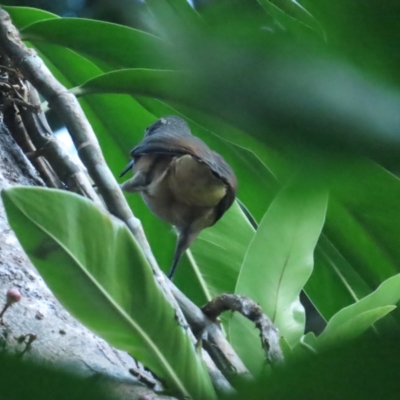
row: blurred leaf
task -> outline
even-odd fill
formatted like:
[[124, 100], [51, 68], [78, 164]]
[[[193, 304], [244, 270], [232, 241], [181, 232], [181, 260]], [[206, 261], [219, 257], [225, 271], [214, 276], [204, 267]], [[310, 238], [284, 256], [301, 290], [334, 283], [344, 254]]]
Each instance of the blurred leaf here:
[[72, 371], [64, 368], [58, 357], [54, 359], [45, 361], [33, 359], [32, 357], [21, 357], [20, 354], [14, 355], [9, 354], [3, 350], [0, 353], [1, 372], [0, 377], [1, 395], [3, 400], [25, 400], [29, 399], [52, 400], [117, 400], [117, 395], [111, 393], [109, 382], [110, 377], [104, 372], [96, 371], [96, 375], [88, 376], [79, 376], [79, 372], [75, 369]]
[[[282, 190], [271, 205], [260, 224], [255, 236], [247, 252], [236, 286], [235, 293], [248, 296], [258, 303], [264, 311], [278, 328], [281, 334], [288, 342], [290, 346], [294, 346], [303, 334], [305, 319], [304, 310], [299, 300], [299, 294], [311, 274], [313, 266], [313, 253], [324, 222], [327, 203], [327, 194], [325, 189], [311, 186], [300, 175], [296, 180]], [[243, 336], [243, 330], [236, 324], [231, 323], [230, 328], [231, 341], [235, 348], [246, 364], [252, 370], [257, 370], [255, 363], [260, 363], [255, 354], [260, 354], [260, 350], [256, 347], [255, 334]]]
[[[168, 27], [175, 23], [184, 25], [188, 30], [193, 25], [199, 25], [202, 21], [200, 16], [197, 12], [186, 0], [166, 0], [162, 1], [156, 0], [146, 0], [147, 5], [155, 17], [155, 22], [162, 27]], [[161, 32], [159, 28], [157, 32]], [[153, 27], [157, 30], [158, 27]]]
[[272, 374], [265, 374], [260, 377], [255, 382], [239, 387], [236, 395], [229, 398], [240, 400], [296, 400], [300, 399], [315, 400], [327, 399], [332, 400], [370, 400], [385, 399], [396, 400], [398, 396], [398, 387], [400, 364], [399, 354], [400, 348], [397, 336], [386, 336], [360, 340], [356, 340], [341, 346], [337, 346], [314, 357], [308, 357], [286, 366], [286, 367], [273, 370]]
[[[15, 187], [3, 191], [2, 195], [9, 221], [24, 249], [49, 287], [65, 307], [84, 324], [117, 348], [127, 351], [166, 380], [172, 391], [198, 398], [214, 398], [213, 390], [207, 373], [184, 329], [176, 321], [173, 308], [165, 299], [139, 247], [125, 225], [98, 208], [90, 201], [71, 193], [40, 188]], [[179, 346], [179, 356], [175, 351]]]
[[296, 1], [292, 0], [257, 0], [264, 9], [283, 27], [291, 30], [296, 33], [303, 33], [305, 27], [312, 29], [316, 32], [323, 38], [326, 40], [326, 35], [320, 23], [303, 7]]
[[[251, 71], [243, 70], [243, 66], [233, 69], [222, 60], [218, 63], [219, 72], [211, 77], [198, 70], [182, 73], [175, 71], [136, 69], [111, 72], [90, 80], [73, 92], [79, 95], [94, 93], [127, 93], [138, 96], [147, 96], [184, 104], [222, 118], [268, 145], [281, 147], [286, 140], [299, 146], [295, 148], [299, 154], [308, 146], [307, 157], [313, 156], [310, 150], [322, 149], [332, 158], [332, 151], [336, 151], [336, 155], [344, 150], [348, 154], [366, 154], [376, 159], [392, 162], [396, 159], [400, 141], [395, 133], [400, 126], [400, 119], [395, 111], [400, 103], [400, 94], [362, 79], [356, 71], [348, 66], [328, 59], [320, 60], [310, 56], [299, 64], [294, 72], [291, 66], [292, 62], [271, 53], [268, 62], [254, 57], [254, 63], [264, 65], [263, 70]], [[237, 78], [236, 74], [243, 76], [240, 85], [233, 85]], [[227, 58], [235, 57], [235, 53], [228, 53]], [[307, 106], [303, 103], [304, 96], [308, 98]], [[265, 121], [268, 121], [269, 130], [265, 130]], [[349, 131], [353, 132], [351, 136], [345, 135]], [[240, 116], [235, 109], [241, 109]], [[237, 101], [229, 101], [233, 96]]]
[[396, 0], [387, 0], [383, 2], [351, 2], [343, 0], [334, 1], [324, 0], [318, 1], [302, 0], [303, 4], [315, 15], [324, 27], [327, 34], [329, 47], [338, 57], [343, 57], [369, 76], [381, 79], [400, 88], [400, 60], [397, 49], [400, 38], [400, 33], [397, 17], [400, 13], [400, 3]]
[[346, 338], [352, 338], [359, 334], [372, 325], [375, 321], [394, 309], [396, 307], [388, 307], [397, 303], [400, 298], [400, 273], [382, 283], [376, 291], [353, 304], [341, 310], [331, 318], [325, 329], [318, 338], [318, 344], [321, 348], [330, 344], [335, 343]]

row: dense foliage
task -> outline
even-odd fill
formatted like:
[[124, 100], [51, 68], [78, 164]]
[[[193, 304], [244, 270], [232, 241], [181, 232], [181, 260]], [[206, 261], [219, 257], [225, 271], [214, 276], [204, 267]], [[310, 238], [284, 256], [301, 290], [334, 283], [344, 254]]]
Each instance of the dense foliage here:
[[[246, 294], [260, 304], [279, 329], [287, 359], [296, 358], [340, 344], [365, 332], [379, 334], [399, 332], [400, 315], [394, 308], [400, 297], [400, 237], [399, 210], [400, 183], [397, 177], [400, 121], [398, 18], [400, 6], [393, 0], [386, 4], [337, 1], [304, 2], [307, 10], [293, 1], [217, 1], [196, 11], [183, 0], [146, 0], [148, 11], [143, 18], [145, 30], [92, 20], [61, 18], [40, 10], [25, 8], [7, 8], [25, 41], [35, 48], [59, 81], [77, 94], [101, 145], [110, 169], [117, 175], [125, 165], [130, 148], [141, 140], [145, 128], [159, 117], [170, 114], [182, 115], [197, 136], [223, 155], [235, 170], [239, 181], [238, 199], [257, 224], [257, 230], [237, 203], [219, 223], [201, 234], [178, 269], [176, 284], [199, 305], [224, 292]], [[77, 317], [116, 346], [127, 349], [151, 366], [178, 391], [195, 394], [205, 390], [197, 378], [200, 369], [193, 354], [189, 355], [192, 369], [180, 369], [182, 352], [168, 352], [152, 332], [165, 316], [147, 309], [150, 320], [134, 311], [135, 296], [154, 300], [154, 308], [168, 310], [153, 284], [144, 285], [148, 272], [138, 279], [147, 266], [127, 231], [121, 233], [125, 244], [110, 238], [120, 237], [112, 230], [124, 229], [113, 224], [93, 206], [69, 194], [15, 188], [4, 195], [11, 224], [52, 289]], [[263, 356], [254, 327], [233, 314], [223, 320], [227, 336], [251, 372], [256, 375], [264, 372]], [[94, 309], [87, 313], [79, 312], [78, 302], [56, 282], [61, 277], [40, 258], [34, 259], [36, 245], [48, 236], [59, 245], [59, 256], [72, 282], [77, 279], [92, 299]], [[136, 215], [141, 219], [159, 264], [167, 271], [173, 253], [175, 238], [170, 228], [151, 215], [138, 196], [127, 197]], [[319, 336], [305, 332], [305, 311], [298, 298], [303, 289], [327, 325]], [[123, 339], [101, 326], [109, 325], [112, 318]], [[43, 196], [46, 207], [36, 207], [30, 196]], [[137, 262], [137, 272], [126, 271], [126, 259]], [[109, 305], [109, 312], [94, 313], [100, 303]], [[54, 195], [66, 207], [52, 210]], [[68, 226], [70, 238], [63, 237], [61, 227], [77, 218]], [[94, 251], [83, 255], [81, 243]], [[27, 219], [33, 236], [26, 235]], [[90, 219], [90, 230], [85, 229]]]

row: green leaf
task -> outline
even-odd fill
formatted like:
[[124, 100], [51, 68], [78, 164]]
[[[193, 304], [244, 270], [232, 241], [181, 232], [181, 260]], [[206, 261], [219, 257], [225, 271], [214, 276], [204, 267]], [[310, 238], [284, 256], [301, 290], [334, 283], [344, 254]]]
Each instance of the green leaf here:
[[[254, 235], [254, 229], [247, 220], [236, 201], [233, 206], [226, 213], [217, 224], [210, 229], [205, 229], [200, 236], [189, 250], [191, 264], [194, 272], [208, 302], [211, 298], [226, 292], [230, 293], [234, 292], [236, 281], [248, 246]], [[182, 280], [182, 287], [188, 286]]]
[[111, 217], [88, 200], [68, 192], [38, 188], [15, 187], [3, 191], [2, 196], [10, 224], [29, 257], [49, 287], [65, 307], [85, 325], [117, 348], [127, 351], [165, 380], [172, 391], [195, 398], [214, 398], [214, 393], [204, 366], [183, 327], [177, 323], [172, 306], [167, 302], [135, 240], [122, 222]]
[[177, 87], [185, 75], [179, 72], [170, 70], [160, 70], [139, 68], [135, 68], [109, 72], [89, 80], [79, 87], [73, 90], [73, 93], [79, 96], [98, 93], [122, 93], [136, 95], [140, 96], [143, 95], [151, 97], [156, 95], [159, 99], [166, 98], [171, 99], [168, 93], [171, 86]]
[[353, 317], [353, 318], [345, 322], [340, 328], [335, 331], [330, 332], [329, 336], [323, 336], [323, 338], [318, 341], [319, 348], [325, 347], [330, 344], [330, 345], [339, 343], [343, 341], [353, 339], [361, 334], [370, 327], [377, 321], [385, 316], [396, 308], [395, 306], [385, 306], [366, 311]]
[[[236, 287], [235, 292], [239, 294], [248, 296], [258, 303], [280, 331], [280, 335], [286, 339], [290, 346], [294, 346], [298, 342], [304, 331], [305, 316], [303, 307], [299, 300], [299, 294], [311, 274], [313, 266], [313, 253], [324, 222], [327, 203], [327, 194], [325, 189], [307, 184], [304, 178], [299, 178], [283, 189], [273, 202], [261, 222], [254, 238], [250, 245], [241, 270]], [[235, 323], [230, 325], [230, 332], [232, 343], [249, 368], [253, 370], [259, 369], [259, 361], [255, 356], [261, 352], [254, 347], [258, 344], [252, 334], [250, 340], [245, 340], [249, 335], [243, 337], [243, 329]]]
[[318, 338], [318, 343], [320, 347], [330, 344], [348, 337], [350, 338], [360, 334], [374, 323], [378, 319], [382, 317], [395, 308], [390, 306], [395, 305], [400, 299], [400, 273], [390, 278], [381, 284], [377, 290], [355, 303], [341, 310], [331, 318], [324, 330]]
[[300, 360], [304, 360], [305, 357], [313, 356], [317, 354], [318, 343], [317, 342], [317, 338], [313, 332], [309, 332], [302, 336], [299, 341], [294, 347], [289, 355], [285, 354], [285, 359], [286, 363], [288, 362]]
[[[367, 295], [371, 293], [371, 289], [365, 280], [366, 270], [356, 270], [353, 260], [347, 260], [334, 244], [334, 242], [330, 241], [324, 232], [328, 229], [325, 227], [323, 232], [319, 240], [315, 253], [315, 265], [313, 273], [305, 287], [305, 292], [321, 315], [326, 321], [342, 308], [347, 306]], [[332, 202], [330, 197], [328, 208], [328, 213]], [[335, 242], [340, 246], [342, 244], [336, 240]], [[336, 216], [341, 221], [341, 215]]]
[[9, 13], [15, 26], [20, 30], [29, 25], [36, 22], [50, 19], [59, 18], [57, 15], [46, 11], [28, 7], [20, 7], [4, 6], [3, 8]]
[[164, 68], [166, 65], [163, 58], [159, 54], [169, 48], [169, 43], [151, 34], [131, 28], [115, 24], [99, 21], [77, 18], [63, 18], [40, 21], [22, 29], [21, 33], [23, 40], [28, 40], [34, 44], [38, 42], [44, 42], [70, 48], [116, 68], [137, 67], [143, 67]]
[[308, 347], [311, 352], [316, 352], [317, 346], [317, 339], [314, 333], [313, 332], [309, 332], [301, 337], [299, 344], [303, 346], [304, 347]]
[[[330, 198], [324, 230], [316, 250], [316, 263], [314, 271], [305, 288], [306, 293], [323, 317], [328, 320], [341, 309], [368, 295], [384, 281], [400, 271], [400, 252], [398, 244], [400, 237], [399, 219], [400, 207], [397, 199], [400, 195], [400, 180], [388, 171], [369, 160], [355, 159], [343, 168], [343, 173], [339, 174], [331, 185]], [[391, 329], [399, 329], [400, 312], [396, 309], [390, 316], [376, 324], [377, 330], [386, 329], [389, 322], [392, 324]], [[392, 323], [396, 320], [397, 327]]]

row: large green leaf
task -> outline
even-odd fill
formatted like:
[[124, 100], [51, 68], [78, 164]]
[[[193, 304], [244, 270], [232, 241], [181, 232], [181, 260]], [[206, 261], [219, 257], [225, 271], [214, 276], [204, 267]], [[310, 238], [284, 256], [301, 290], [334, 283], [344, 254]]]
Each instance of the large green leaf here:
[[394, 309], [394, 305], [400, 300], [400, 273], [382, 283], [377, 290], [355, 303], [341, 310], [331, 318], [325, 329], [318, 338], [318, 344], [320, 348], [348, 338], [352, 338], [358, 335], [371, 326], [374, 322]]
[[[209, 77], [197, 69], [183, 72], [162, 70], [134, 69], [115, 71], [97, 77], [87, 82], [74, 92], [79, 95], [94, 93], [127, 93], [137, 96], [148, 96], [193, 107], [222, 118], [268, 145], [281, 148], [288, 153], [283, 144], [307, 144], [311, 147], [298, 146], [288, 155], [306, 158], [314, 156], [321, 167], [329, 169], [320, 154], [329, 160], [339, 156], [344, 148], [348, 154], [364, 154], [379, 160], [394, 161], [400, 141], [394, 133], [400, 125], [395, 109], [400, 98], [400, 94], [394, 91], [390, 91], [357, 76], [356, 71], [345, 64], [318, 60], [311, 56], [302, 64], [302, 69], [294, 71], [289, 65], [276, 54], [277, 59], [271, 59], [268, 63], [262, 59], [253, 59], [266, 67], [260, 71], [234, 70], [221, 59], [218, 73]], [[324, 80], [319, 83], [321, 76], [312, 72], [318, 67], [325, 71]], [[309, 96], [310, 104], [303, 110], [303, 95]], [[240, 85], [234, 85], [238, 74], [244, 77]], [[353, 100], [361, 97], [363, 92], [363, 107]], [[299, 85], [303, 88], [310, 88], [313, 93], [299, 90]], [[342, 132], [353, 131], [351, 138]], [[303, 77], [301, 83], [295, 79], [298, 75]], [[290, 97], [289, 93], [295, 92], [298, 96]], [[236, 108], [241, 109], [241, 114], [237, 115]], [[323, 153], [317, 153], [310, 151], [318, 149]], [[341, 96], [347, 87], [346, 97]], [[283, 84], [288, 85], [286, 89], [281, 88]], [[264, 126], [267, 120], [269, 129]], [[218, 50], [211, 48], [210, 53]], [[230, 101], [233, 96], [237, 101]], [[338, 121], [333, 124], [332, 118]], [[204, 68], [212, 68], [208, 64]], [[341, 81], [336, 81], [338, 75]]]
[[167, 42], [149, 33], [120, 25], [93, 20], [73, 18], [64, 18], [60, 19], [50, 19], [34, 23], [21, 30], [22, 39], [34, 42], [44, 42], [70, 48], [108, 64], [115, 68], [132, 67], [147, 67], [162, 68], [166, 66], [164, 59], [155, 55], [170, 46]]
[[121, 221], [111, 217], [88, 200], [68, 192], [38, 188], [15, 187], [3, 191], [2, 195], [10, 224], [26, 252], [50, 288], [64, 306], [83, 323], [114, 346], [127, 351], [166, 380], [172, 391], [197, 398], [214, 398], [214, 393], [204, 366], [183, 327], [178, 324], [172, 307], [166, 300], [134, 238]]
[[[304, 332], [305, 317], [303, 308], [299, 300], [299, 294], [311, 274], [313, 266], [313, 253], [324, 222], [327, 203], [327, 193], [325, 189], [307, 184], [302, 177], [298, 178], [281, 191], [271, 205], [264, 217], [249, 248], [242, 267], [235, 290], [236, 293], [248, 296], [259, 304], [272, 321], [278, 328], [281, 334], [291, 347], [296, 344]], [[259, 370], [261, 363], [259, 344], [254, 334], [249, 334], [249, 325], [240, 323], [238, 319], [233, 319], [230, 328], [230, 335], [232, 343], [239, 354], [253, 372]]]
[[[341, 309], [365, 297], [378, 287], [383, 281], [400, 272], [400, 252], [397, 244], [400, 239], [399, 219], [400, 209], [397, 199], [400, 195], [400, 180], [383, 168], [368, 160], [362, 159], [355, 159], [345, 167], [332, 183], [325, 227], [317, 247], [315, 269], [305, 289], [311, 300], [327, 321]], [[397, 308], [391, 315], [378, 323], [378, 327], [395, 319], [399, 321], [400, 314]]]

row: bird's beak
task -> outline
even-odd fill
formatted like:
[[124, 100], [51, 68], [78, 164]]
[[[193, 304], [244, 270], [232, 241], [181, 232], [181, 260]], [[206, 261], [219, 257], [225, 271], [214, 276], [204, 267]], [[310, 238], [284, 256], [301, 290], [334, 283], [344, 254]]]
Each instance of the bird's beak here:
[[132, 168], [134, 164], [134, 160], [131, 160], [123, 170], [120, 174], [119, 177], [121, 177], [127, 173], [131, 168], [132, 170]]

